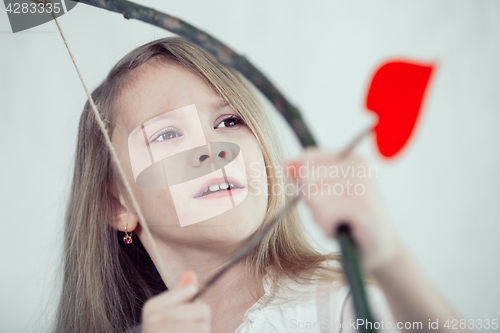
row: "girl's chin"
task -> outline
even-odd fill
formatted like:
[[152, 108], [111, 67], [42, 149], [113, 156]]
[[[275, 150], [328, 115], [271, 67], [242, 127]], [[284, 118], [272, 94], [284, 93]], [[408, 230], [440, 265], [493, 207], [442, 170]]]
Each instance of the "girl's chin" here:
[[229, 227], [237, 229], [245, 229], [252, 228], [250, 221], [245, 222], [246, 227], [237, 225], [250, 218], [251, 219], [264, 214], [265, 210], [265, 200], [256, 200], [257, 197], [249, 194], [248, 188], [242, 188], [216, 192], [199, 197], [172, 196], [180, 227], [186, 227], [195, 228], [199, 226], [204, 228], [209, 227]]
[[[254, 229], [249, 229], [248, 225], [241, 225], [235, 226], [228, 221], [220, 221], [218, 228], [212, 224], [201, 230], [201, 234], [197, 235], [196, 239], [192, 239], [194, 245], [199, 245], [214, 248], [225, 248], [233, 246], [241, 247], [254, 233]], [[205, 223], [204, 221], [199, 224]]]

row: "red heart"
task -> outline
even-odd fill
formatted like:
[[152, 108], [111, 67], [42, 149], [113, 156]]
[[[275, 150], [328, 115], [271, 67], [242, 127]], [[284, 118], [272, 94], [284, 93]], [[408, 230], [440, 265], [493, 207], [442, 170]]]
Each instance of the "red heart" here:
[[375, 73], [373, 77], [367, 94], [366, 103], [367, 109], [377, 114], [379, 118], [375, 130], [378, 150], [383, 157], [390, 158], [394, 157], [405, 145], [408, 141], [415, 127], [426, 89], [431, 74], [435, 65], [425, 65], [401, 61], [394, 61], [383, 64]]

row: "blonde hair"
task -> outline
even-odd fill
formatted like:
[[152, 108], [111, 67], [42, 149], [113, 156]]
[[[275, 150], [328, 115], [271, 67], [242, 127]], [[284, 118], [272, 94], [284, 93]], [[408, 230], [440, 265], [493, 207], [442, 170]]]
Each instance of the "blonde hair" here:
[[[119, 240], [124, 234], [113, 229], [108, 223], [116, 216], [117, 201], [109, 192], [111, 185], [116, 184], [122, 193], [126, 195], [91, 109], [87, 100], [80, 119], [73, 179], [65, 219], [63, 263], [63, 285], [56, 320], [55, 332], [122, 332], [140, 323], [142, 306], [147, 299], [167, 289], [139, 239], [134, 235], [134, 247], [127, 247]], [[263, 225], [290, 199], [284, 194], [277, 195], [271, 190], [275, 184], [285, 188], [286, 178], [276, 172], [284, 161], [281, 149], [270, 119], [259, 99], [241, 76], [235, 71], [222, 65], [211, 55], [200, 47], [178, 37], [169, 37], [150, 42], [131, 51], [115, 65], [102, 83], [93, 91], [92, 96], [109, 132], [113, 134], [114, 120], [119, 114], [116, 107], [121, 91], [133, 82], [135, 69], [150, 61], [165, 61], [189, 70], [207, 83], [230, 104], [254, 134], [259, 144], [265, 161], [269, 188], [268, 203]], [[343, 280], [340, 270], [325, 264], [332, 261], [341, 261], [337, 254], [320, 254], [308, 243], [297, 210], [293, 210], [277, 224], [256, 250], [247, 257], [246, 266], [253, 282], [258, 283], [264, 274], [268, 274], [275, 287], [288, 278], [300, 283], [311, 283], [311, 273], [326, 281]]]

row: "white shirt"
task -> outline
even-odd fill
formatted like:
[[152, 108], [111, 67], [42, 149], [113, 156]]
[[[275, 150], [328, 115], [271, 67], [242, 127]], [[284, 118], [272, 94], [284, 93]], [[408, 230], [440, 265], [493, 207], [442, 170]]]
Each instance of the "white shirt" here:
[[[263, 333], [301, 333], [306, 332], [337, 333], [360, 332], [356, 328], [356, 318], [353, 306], [353, 301], [349, 291], [349, 287], [339, 282], [332, 282], [330, 290], [320, 289], [318, 284], [312, 283], [304, 285], [291, 281], [286, 283], [289, 288], [285, 290], [279, 290], [277, 294], [281, 299], [276, 301], [270, 300], [271, 283], [267, 276], [263, 280], [265, 295], [245, 312], [242, 324], [236, 329], [235, 333], [252, 333], [256, 332]], [[394, 320], [386, 299], [380, 288], [367, 284], [366, 290], [370, 306], [376, 321], [374, 324], [379, 332], [401, 332], [396, 328], [398, 324]], [[284, 303], [281, 297], [290, 301]], [[393, 329], [388, 329], [389, 324]], [[340, 328], [342, 322], [344, 327]]]

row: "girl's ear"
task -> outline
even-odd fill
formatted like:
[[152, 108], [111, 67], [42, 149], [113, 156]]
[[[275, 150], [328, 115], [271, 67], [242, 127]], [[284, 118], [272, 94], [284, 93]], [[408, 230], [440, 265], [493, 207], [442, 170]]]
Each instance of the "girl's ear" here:
[[127, 204], [123, 196], [116, 185], [114, 184], [110, 186], [109, 192], [113, 206], [115, 214], [112, 219], [109, 223], [113, 228], [120, 231], [124, 231], [126, 226], [128, 232], [134, 231], [138, 224], [138, 220], [135, 215], [130, 209]]

